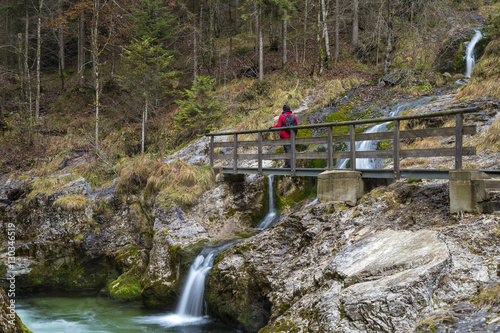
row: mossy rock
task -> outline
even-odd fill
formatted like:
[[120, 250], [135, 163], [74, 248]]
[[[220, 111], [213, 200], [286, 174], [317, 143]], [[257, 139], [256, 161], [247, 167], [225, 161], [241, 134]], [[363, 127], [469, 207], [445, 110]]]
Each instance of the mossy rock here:
[[276, 184], [276, 192], [279, 200], [277, 200], [277, 208], [280, 209], [286, 206], [289, 206], [307, 199], [315, 197], [317, 193], [317, 188], [316, 179], [313, 177], [293, 177], [281, 176], [277, 177]]
[[105, 260], [96, 260], [88, 262], [77, 262], [73, 264], [64, 264], [57, 268], [54, 264], [50, 264], [46, 262], [42, 264], [33, 264], [30, 266], [31, 272], [17, 276], [17, 283], [21, 291], [26, 292], [34, 292], [52, 290], [100, 290], [112, 276], [116, 276], [116, 270], [112, 269], [110, 264]]
[[218, 256], [217, 261], [207, 278], [207, 285], [205, 295], [209, 313], [214, 316], [235, 327], [247, 332], [256, 332], [266, 325], [270, 317], [272, 304], [267, 297], [271, 289], [269, 283], [265, 277], [250, 269], [246, 269], [245, 272], [238, 272], [239, 277], [237, 279], [233, 278], [232, 274], [222, 274], [218, 267], [224, 257], [242, 253], [247, 251], [252, 245], [248, 242], [243, 245], [229, 250]]
[[179, 245], [172, 246], [169, 250], [169, 277], [152, 281], [152, 277], [147, 274], [143, 275], [141, 279], [143, 303], [148, 307], [166, 309], [173, 309], [182, 291], [183, 285], [192, 264], [204, 247], [207, 241], [200, 241], [196, 243], [183, 248]]
[[108, 287], [111, 298], [116, 300], [123, 301], [132, 301], [139, 300], [142, 298], [141, 294], [142, 290], [140, 282], [140, 271], [134, 269], [121, 275], [114, 281], [109, 284]]

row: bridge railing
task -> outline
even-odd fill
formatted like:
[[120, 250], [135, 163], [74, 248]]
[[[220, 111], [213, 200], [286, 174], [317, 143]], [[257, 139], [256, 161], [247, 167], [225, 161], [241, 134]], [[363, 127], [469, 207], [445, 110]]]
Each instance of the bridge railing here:
[[[318, 137], [296, 138], [293, 130], [290, 139], [282, 139], [274, 140], [264, 139], [264, 133], [280, 131], [284, 128], [263, 129], [217, 133], [206, 133], [210, 138], [210, 166], [214, 166], [215, 160], [232, 160], [232, 170], [233, 174], [238, 174], [238, 161], [247, 160], [257, 160], [257, 170], [261, 175], [263, 171], [263, 160], [279, 160], [290, 159], [291, 163], [290, 174], [295, 177], [297, 160], [304, 159], [323, 159], [327, 161], [327, 170], [334, 169], [333, 160], [340, 158], [350, 158], [350, 170], [356, 170], [356, 158], [393, 158], [393, 178], [400, 179], [400, 158], [415, 157], [425, 158], [443, 156], [455, 156], [455, 170], [462, 170], [462, 156], [475, 155], [475, 147], [463, 147], [463, 135], [472, 135], [476, 133], [476, 125], [464, 125], [464, 114], [475, 112], [479, 109], [474, 107], [415, 115], [410, 115], [363, 120], [340, 122], [335, 122], [287, 127], [287, 130], [300, 129], [314, 129], [323, 128], [326, 135]], [[430, 137], [448, 137], [455, 136], [455, 148], [401, 149], [400, 140], [405, 139], [412, 139]], [[448, 117], [455, 116], [455, 126], [422, 129], [400, 130], [400, 121], [442, 117]], [[356, 142], [369, 140], [393, 140], [393, 148], [388, 150], [362, 151], [356, 151]], [[356, 133], [356, 126], [384, 123], [392, 121], [393, 125], [390, 131], [374, 133]], [[319, 144], [326, 144], [326, 152], [295, 152], [298, 144], [302, 145]], [[263, 153], [263, 146], [281, 146], [283, 145], [291, 145], [291, 153]], [[257, 147], [257, 154], [244, 154], [238, 153], [238, 147]], [[349, 143], [350, 148], [348, 151], [334, 151], [333, 143]], [[349, 127], [349, 134], [339, 135], [333, 135], [333, 127]], [[238, 141], [238, 137], [250, 134], [257, 134], [257, 140]], [[215, 141], [215, 136], [231, 136], [233, 141], [219, 142]], [[216, 153], [216, 148], [232, 148], [231, 154]]]

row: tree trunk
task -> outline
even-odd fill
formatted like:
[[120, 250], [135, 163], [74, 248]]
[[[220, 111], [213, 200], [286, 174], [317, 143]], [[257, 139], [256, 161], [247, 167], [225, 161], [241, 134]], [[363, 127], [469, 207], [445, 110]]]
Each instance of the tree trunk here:
[[193, 27], [193, 60], [194, 58], [193, 67], [193, 80], [196, 81], [197, 79], [197, 69], [198, 65], [197, 46], [197, 35], [196, 28]]
[[258, 20], [258, 30], [259, 50], [259, 81], [262, 82], [264, 73], [263, 66], [263, 46], [262, 25], [262, 7], [263, 6], [259, 5]]
[[235, 34], [237, 35], [239, 32], [239, 15], [238, 10], [239, 4], [239, 0], [236, 0], [235, 3]]
[[25, 79], [23, 63], [23, 38], [22, 33], [18, 33], [18, 45], [17, 49], [18, 61], [18, 75], [20, 83], [21, 94], [20, 99], [21, 97], [21, 102], [24, 106], [26, 103], [26, 96], [27, 96], [25, 84]]
[[[58, 33], [59, 55], [59, 64], [61, 84], [61, 91], [64, 91], [65, 87], [65, 80], [64, 76], [65, 68], [65, 49], [64, 30], [64, 26], [62, 22], [63, 21], [60, 21], [58, 29]], [[58, 16], [61, 17], [63, 13], [63, 2], [64, 1], [60, 0], [58, 6]]]
[[144, 154], [145, 140], [145, 127], [147, 122], [148, 106], [148, 99], [146, 96], [145, 101], [145, 103], [143, 112], [142, 121], [141, 142], [141, 153]]
[[95, 93], [95, 109], [96, 113], [95, 140], [95, 145], [96, 153], [100, 152], [99, 151], [99, 119], [100, 97], [100, 76], [99, 61], [98, 38], [98, 28], [99, 20], [100, 0], [93, 0], [93, 23], [91, 43], [91, 47], [93, 68], [94, 85]]
[[234, 76], [233, 67], [233, 37], [232, 15], [232, 5], [231, 7], [232, 2], [230, 0], [229, 3], [229, 51], [229, 56], [228, 54], [229, 60], [229, 69], [231, 73], [232, 76]]
[[80, 15], [78, 23], [78, 62], [77, 66], [78, 72], [78, 84], [81, 88], [84, 83], [84, 77], [85, 55], [84, 51], [85, 41], [85, 31], [84, 12], [82, 8]]
[[352, 46], [355, 50], [358, 46], [359, 40], [358, 42], [359, 32], [359, 0], [353, 0], [353, 11], [352, 32]]
[[210, 54], [210, 64], [213, 64], [214, 58], [214, 29], [215, 31], [214, 22], [214, 10], [213, 5], [214, 7], [213, 0], [211, 0], [209, 6], [209, 31], [210, 29], [209, 34]]
[[[317, 24], [316, 33], [317, 37], [318, 57], [318, 66], [319, 64], [318, 74], [321, 75], [323, 71], [323, 62], [324, 58], [323, 41], [321, 33], [322, 29], [321, 14], [321, 9], [318, 2], [317, 11]], [[322, 0], [318, 0], [319, 3]], [[313, 75], [314, 73], [314, 68], [313, 70]]]
[[286, 68], [287, 64], [287, 22], [288, 18], [287, 15], [287, 11], [285, 8], [283, 15], [283, 31], [282, 50], [282, 67], [285, 68]]
[[259, 61], [259, 10], [257, 5], [257, 1], [254, 1], [255, 24], [255, 62], [258, 63]]
[[36, 73], [37, 81], [36, 100], [35, 103], [36, 117], [38, 118], [40, 113], [40, 109], [41, 87], [41, 32], [41, 19], [43, 4], [43, 0], [39, 0], [38, 16], [37, 31], [37, 46], [36, 57], [37, 69]]
[[306, 51], [307, 33], [307, 29], [308, 11], [308, 0], [305, 0], [304, 21], [304, 29], [303, 52], [303, 64], [305, 64], [306, 56]]
[[393, 38], [393, 23], [394, 9], [392, 4], [392, 0], [388, 0], [388, 19], [387, 28], [388, 32], [387, 41], [386, 55], [385, 60], [384, 73], [387, 74], [391, 71], [390, 70], [392, 60]]
[[330, 63], [331, 57], [329, 46], [329, 40], [327, 23], [326, 21], [328, 12], [327, 8], [325, 4], [325, 0], [321, 0], [321, 18], [322, 28], [323, 32], [322, 32], [325, 50], [324, 60], [324, 64], [325, 64], [327, 68], [328, 66], [329, 61]]
[[337, 63], [339, 59], [340, 47], [339, 29], [340, 21], [339, 2], [339, 0], [335, 0], [335, 48], [334, 53], [335, 63]]
[[25, 32], [25, 36], [24, 43], [25, 41], [24, 54], [24, 73], [25, 87], [27, 90], [27, 95], [26, 99], [27, 103], [27, 109], [29, 110], [30, 128], [30, 144], [34, 143], [33, 142], [34, 122], [32, 103], [31, 79], [30, 75], [29, 64], [28, 66], [29, 58], [29, 4], [28, 0], [24, 3], [26, 4], [26, 13]]

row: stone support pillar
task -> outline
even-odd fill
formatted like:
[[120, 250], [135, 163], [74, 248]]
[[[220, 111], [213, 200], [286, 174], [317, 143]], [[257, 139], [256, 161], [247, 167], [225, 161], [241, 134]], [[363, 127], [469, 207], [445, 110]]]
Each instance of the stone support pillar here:
[[450, 207], [450, 213], [469, 212], [481, 213], [482, 209], [480, 203], [486, 199], [487, 195], [484, 185], [484, 180], [490, 177], [479, 171], [449, 171], [449, 185]]
[[324, 172], [318, 175], [318, 183], [317, 192], [318, 198], [321, 202], [332, 201], [347, 201], [356, 202], [363, 194], [363, 190], [364, 188], [361, 176], [361, 172], [357, 171], [339, 170], [333, 170]]

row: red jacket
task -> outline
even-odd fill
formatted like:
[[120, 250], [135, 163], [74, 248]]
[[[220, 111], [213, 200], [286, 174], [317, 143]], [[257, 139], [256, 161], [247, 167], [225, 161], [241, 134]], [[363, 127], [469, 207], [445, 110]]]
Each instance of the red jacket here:
[[[284, 127], [285, 123], [285, 114], [289, 114], [288, 115], [292, 114], [292, 112], [287, 112], [284, 114], [282, 113], [279, 117], [278, 122], [276, 125], [272, 126], [273, 128], [280, 127]], [[280, 131], [280, 138], [282, 139], [286, 139], [290, 138], [290, 134], [285, 130], [281, 130], [283, 131]], [[298, 126], [298, 122], [297, 119], [295, 115], [292, 115], [296, 118], [295, 119]], [[297, 132], [297, 130], [294, 131]]]

